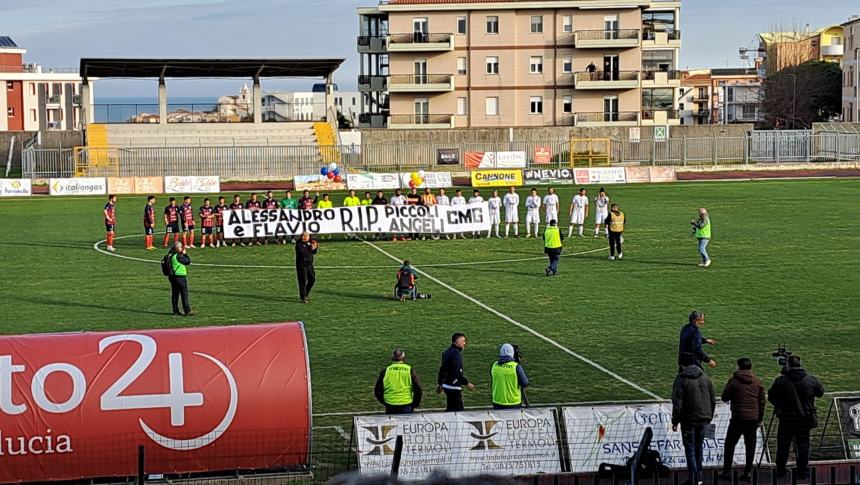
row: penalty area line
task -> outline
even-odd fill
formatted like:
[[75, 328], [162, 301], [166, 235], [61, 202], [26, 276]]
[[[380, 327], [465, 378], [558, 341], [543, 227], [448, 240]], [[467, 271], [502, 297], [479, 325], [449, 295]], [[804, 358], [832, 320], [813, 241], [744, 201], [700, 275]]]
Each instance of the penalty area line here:
[[[478, 300], [438, 279], [417, 267], [414, 267], [415, 271], [434, 282], [515, 326], [550, 344], [562, 351], [644, 394], [654, 399], [663, 400], [660, 396], [604, 367], [596, 362], [566, 347], [554, 340], [546, 336], [526, 325], [502, 313]], [[369, 241], [362, 241], [393, 260], [401, 262], [400, 259]]]

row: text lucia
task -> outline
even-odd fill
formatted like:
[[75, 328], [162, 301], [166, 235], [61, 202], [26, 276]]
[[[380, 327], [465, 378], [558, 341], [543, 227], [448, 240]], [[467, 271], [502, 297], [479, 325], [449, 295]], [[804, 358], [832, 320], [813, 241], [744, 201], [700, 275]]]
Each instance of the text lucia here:
[[[428, 422], [403, 423], [399, 429], [403, 439], [405, 453], [413, 455], [424, 453], [433, 454], [461, 450], [472, 446], [471, 442], [463, 442], [463, 438], [460, 433], [452, 433], [448, 423]], [[500, 421], [493, 430], [494, 435], [492, 439], [503, 449], [531, 449], [557, 446], [553, 424], [547, 418], [521, 418]]]
[[63, 453], [69, 453], [73, 451], [71, 438], [69, 435], [61, 434], [54, 435], [52, 429], [47, 429], [44, 434], [27, 437], [25, 436], [8, 436], [2, 431], [0, 431], [0, 456], [37, 455]]

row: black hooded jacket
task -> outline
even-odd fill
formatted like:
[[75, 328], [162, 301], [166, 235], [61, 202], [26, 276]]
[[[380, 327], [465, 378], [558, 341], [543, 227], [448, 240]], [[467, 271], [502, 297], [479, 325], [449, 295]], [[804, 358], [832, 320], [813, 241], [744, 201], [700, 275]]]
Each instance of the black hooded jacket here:
[[713, 419], [716, 406], [715, 394], [711, 380], [702, 369], [695, 365], [688, 365], [678, 374], [674, 383], [672, 397], [672, 425], [683, 424], [707, 424]]
[[777, 377], [768, 392], [768, 400], [774, 405], [776, 414], [782, 422], [804, 426], [815, 427], [817, 423], [815, 406], [814, 402], [815, 398], [822, 397], [825, 391], [821, 383], [813, 376], [809, 374], [802, 368], [789, 368], [786, 373]]

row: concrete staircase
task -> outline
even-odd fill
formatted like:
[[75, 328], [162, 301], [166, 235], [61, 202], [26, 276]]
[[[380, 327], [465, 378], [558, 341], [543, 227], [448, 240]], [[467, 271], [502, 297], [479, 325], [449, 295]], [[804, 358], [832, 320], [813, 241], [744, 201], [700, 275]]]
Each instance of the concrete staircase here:
[[269, 123], [258, 125], [239, 123], [192, 123], [186, 124], [178, 123], [165, 125], [149, 124], [97, 124], [88, 126], [88, 147], [97, 147], [110, 146], [122, 148], [188, 147], [237, 146], [317, 146], [317, 141], [313, 123]]

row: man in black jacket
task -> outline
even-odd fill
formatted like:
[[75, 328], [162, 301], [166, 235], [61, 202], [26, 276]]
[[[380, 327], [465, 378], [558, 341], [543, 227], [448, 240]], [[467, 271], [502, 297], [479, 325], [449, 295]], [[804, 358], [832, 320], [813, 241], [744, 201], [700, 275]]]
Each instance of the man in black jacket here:
[[310, 238], [310, 233], [304, 232], [295, 246], [296, 258], [295, 262], [297, 275], [300, 298], [303, 303], [309, 303], [309, 294], [315, 282], [314, 256], [318, 250], [318, 242]]
[[445, 393], [447, 402], [446, 411], [464, 411], [464, 405], [462, 397], [462, 386], [466, 386], [470, 390], [474, 390], [474, 385], [463, 375], [463, 363], [461, 353], [466, 345], [466, 336], [461, 333], [455, 333], [452, 337], [452, 344], [442, 355], [442, 361], [437, 380], [437, 393]]
[[702, 471], [704, 436], [704, 429], [713, 420], [716, 404], [715, 394], [711, 380], [698, 365], [688, 365], [679, 372], [674, 383], [672, 397], [672, 430], [676, 431], [679, 424], [681, 425], [682, 440], [684, 447], [689, 477], [686, 483], [694, 485], [702, 484]]
[[680, 333], [679, 340], [678, 364], [680, 370], [689, 365], [695, 365], [702, 367], [701, 363], [707, 363], [709, 367], [713, 368], [717, 365], [715, 361], [705, 353], [702, 344], [716, 345], [716, 340], [703, 337], [701, 330], [705, 323], [705, 316], [703, 312], [699, 311], [694, 311], [689, 315], [688, 324], [683, 327]]
[[776, 468], [778, 477], [784, 477], [792, 441], [795, 443], [796, 449], [797, 478], [803, 480], [808, 479], [808, 473], [810, 430], [818, 426], [817, 412], [814, 400], [824, 395], [824, 388], [817, 379], [802, 368], [800, 356], [789, 356], [787, 363], [788, 367], [784, 374], [776, 378], [768, 392], [768, 400], [775, 406], [775, 413], [779, 420], [777, 435], [777, 445]]
[[[167, 254], [171, 269], [168, 279], [171, 287], [171, 302], [173, 315], [181, 316], [179, 315], [191, 316], [195, 314], [190, 307], [188, 292], [187, 275], [187, 267], [191, 264], [191, 260], [187, 253], [183, 243], [176, 241]], [[183, 313], [180, 313], [179, 304], [181, 298]]]
[[740, 481], [750, 481], [751, 470], [754, 461], [757, 438], [757, 431], [763, 420], [766, 402], [765, 393], [762, 382], [753, 372], [751, 359], [743, 358], [737, 360], [737, 370], [725, 386], [721, 396], [722, 401], [731, 403], [731, 418], [725, 438], [723, 473], [720, 478], [731, 481], [731, 471], [735, 449], [739, 438], [743, 435], [746, 455], [744, 473], [740, 476]]

